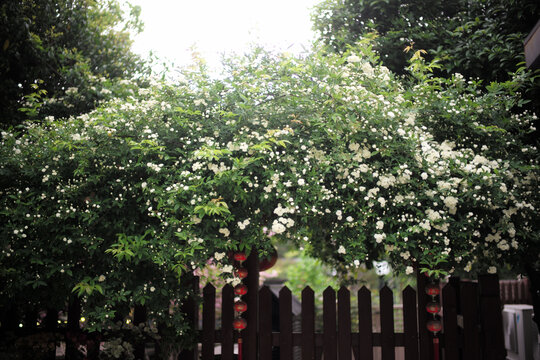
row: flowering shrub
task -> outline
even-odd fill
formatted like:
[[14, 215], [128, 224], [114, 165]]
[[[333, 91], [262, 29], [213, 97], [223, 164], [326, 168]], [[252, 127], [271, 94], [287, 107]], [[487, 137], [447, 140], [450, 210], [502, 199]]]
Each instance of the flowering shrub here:
[[146, 88], [132, 87], [133, 95], [124, 100], [111, 100], [89, 114], [26, 128], [25, 133], [3, 131], [0, 158], [2, 189], [0, 212], [4, 226], [1, 230], [2, 301], [19, 296], [37, 301], [54, 294], [59, 303], [73, 290], [83, 298], [90, 328], [102, 328], [116, 315], [120, 304], [148, 304], [149, 316], [174, 328], [180, 336], [186, 327], [176, 306], [169, 306], [169, 300], [185, 297], [186, 288], [178, 285], [179, 275], [205, 265], [211, 256], [225, 274], [232, 272], [226, 253], [231, 250], [270, 249], [268, 232], [297, 244], [311, 254], [331, 264], [352, 268], [379, 258], [388, 258], [396, 269], [409, 273], [417, 266], [438, 274], [473, 268], [492, 271], [504, 263], [518, 264], [518, 259], [538, 260], [538, 151], [523, 141], [532, 129], [533, 114], [512, 115], [508, 110], [519, 105], [518, 94], [512, 94], [512, 83], [490, 85], [488, 93], [481, 93], [476, 84], [457, 75], [448, 80], [429, 77], [428, 65], [416, 53], [412, 67], [419, 83], [407, 89], [364, 44], [339, 55], [316, 51], [303, 57], [277, 56], [258, 50], [243, 58], [229, 59], [225, 75], [212, 80], [203, 69], [185, 73], [185, 79], [176, 84], [155, 83]]

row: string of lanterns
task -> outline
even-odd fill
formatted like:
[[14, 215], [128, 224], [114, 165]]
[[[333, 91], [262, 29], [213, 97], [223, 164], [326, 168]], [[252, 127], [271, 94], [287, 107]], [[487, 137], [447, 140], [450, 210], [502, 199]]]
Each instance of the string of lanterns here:
[[[241, 316], [247, 309], [247, 303], [241, 299], [241, 296], [246, 295], [248, 291], [247, 285], [241, 283], [236, 285], [234, 289], [234, 294], [238, 297], [234, 303], [235, 318], [233, 322], [233, 328], [239, 332], [238, 341], [238, 360], [242, 360], [242, 344], [241, 331], [247, 327], [247, 321]], [[248, 273], [247, 269], [242, 266], [243, 262], [248, 258], [244, 252], [237, 252], [232, 255], [234, 259], [238, 265], [234, 272], [235, 276], [239, 278], [239, 279], [243, 279], [247, 277]]]
[[440, 293], [440, 289], [439, 284], [434, 282], [426, 285], [425, 290], [426, 294], [431, 297], [431, 301], [426, 304], [426, 310], [432, 317], [432, 319], [428, 320], [426, 326], [428, 330], [433, 333], [433, 342], [434, 360], [439, 360], [439, 339], [437, 335], [442, 329], [442, 324], [437, 315], [440, 312], [441, 308], [439, 301], [437, 301], [437, 297]]

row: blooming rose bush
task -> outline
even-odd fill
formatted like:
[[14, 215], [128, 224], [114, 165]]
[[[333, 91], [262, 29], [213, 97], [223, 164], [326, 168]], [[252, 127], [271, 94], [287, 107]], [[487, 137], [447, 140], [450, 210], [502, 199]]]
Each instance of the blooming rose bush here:
[[512, 94], [514, 82], [490, 85], [484, 92], [478, 83], [456, 76], [448, 80], [431, 77], [422, 57], [414, 57], [412, 70], [419, 80], [411, 87], [380, 64], [367, 43], [338, 55], [317, 50], [302, 57], [269, 54], [259, 49], [244, 57], [228, 59], [224, 75], [211, 79], [202, 66], [175, 84], [157, 82], [144, 89], [127, 83], [133, 94], [122, 100], [111, 100], [94, 111], [75, 118], [52, 120], [17, 131], [3, 131], [0, 158], [2, 181], [0, 215], [5, 226], [0, 230], [2, 299], [18, 298], [63, 302], [72, 290], [82, 297], [90, 328], [101, 329], [130, 304], [148, 304], [149, 316], [183, 334], [186, 325], [177, 306], [169, 306], [170, 299], [182, 299], [188, 290], [177, 283], [182, 274], [205, 265], [209, 258], [226, 273], [233, 271], [226, 254], [231, 250], [270, 249], [269, 233], [297, 244], [311, 254], [343, 270], [382, 258], [388, 258], [395, 268], [410, 274], [416, 266], [439, 275], [462, 269], [494, 270], [506, 263], [517, 265], [519, 259], [538, 260], [538, 150], [526, 142], [535, 114], [510, 112], [520, 105], [517, 94]]

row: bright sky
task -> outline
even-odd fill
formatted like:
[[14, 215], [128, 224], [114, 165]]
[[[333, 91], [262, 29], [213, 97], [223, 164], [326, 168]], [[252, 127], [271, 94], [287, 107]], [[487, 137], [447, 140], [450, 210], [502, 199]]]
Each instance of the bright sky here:
[[170, 60], [179, 66], [191, 64], [191, 48], [194, 44], [197, 51], [205, 58], [212, 69], [219, 69], [221, 54], [244, 53], [248, 48], [250, 43], [260, 44], [270, 50], [279, 50], [294, 53], [302, 53], [303, 47], [308, 48], [315, 36], [311, 28], [310, 12], [312, 7], [322, 0], [130, 0], [132, 4], [141, 6], [142, 12], [141, 16], [145, 26], [144, 32], [136, 37], [133, 49], [144, 56], [151, 50], [160, 58]]

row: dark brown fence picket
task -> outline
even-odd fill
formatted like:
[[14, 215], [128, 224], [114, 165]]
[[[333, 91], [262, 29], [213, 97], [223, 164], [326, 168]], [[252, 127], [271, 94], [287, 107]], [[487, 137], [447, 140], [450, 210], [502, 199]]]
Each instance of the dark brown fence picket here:
[[258, 319], [259, 311], [258, 307], [259, 281], [259, 259], [256, 251], [252, 251], [249, 255], [247, 260], [245, 266], [248, 271], [248, 275], [244, 282], [248, 288], [248, 292], [245, 297], [245, 300], [247, 304], [246, 318], [247, 322], [247, 328], [241, 332], [244, 340], [243, 353], [245, 360], [257, 360], [258, 354], [257, 332], [258, 328]]
[[337, 335], [338, 337], [338, 360], [351, 360], [351, 323], [350, 300], [350, 293], [348, 289], [342, 286], [338, 292], [338, 331]]
[[506, 351], [504, 345], [504, 334], [502, 330], [502, 315], [501, 310], [502, 306], [499, 294], [499, 283], [498, 276], [494, 274], [490, 275], [480, 275], [478, 279], [480, 294], [480, 314], [482, 330], [483, 358], [497, 360], [502, 360], [506, 359]]
[[324, 340], [323, 349], [323, 355], [325, 360], [337, 360], [336, 321], [336, 295], [334, 289], [329, 286], [323, 291], [323, 342]]
[[359, 322], [358, 345], [358, 355], [357, 359], [362, 360], [373, 360], [373, 341], [372, 318], [372, 309], [371, 292], [364, 285], [358, 292], [358, 314]]
[[314, 292], [308, 285], [302, 292], [302, 340], [302, 360], [315, 360], [315, 311]]
[[[196, 302], [196, 298], [199, 293], [199, 278], [190, 274], [185, 274], [181, 280], [181, 284], [190, 290], [188, 295], [182, 304], [181, 311], [185, 314], [186, 322], [195, 333], [198, 329], [198, 308]], [[179, 358], [183, 360], [198, 360], [198, 351], [196, 342], [192, 348], [182, 349]]]
[[428, 320], [428, 313], [425, 311], [428, 300], [425, 290], [427, 283], [428, 278], [425, 274], [420, 272], [420, 269], [417, 269], [416, 277], [417, 279], [417, 293], [418, 315], [418, 319], [419, 347], [419, 360], [429, 360], [432, 353], [431, 335], [430, 334], [426, 327], [426, 324]]
[[259, 360], [272, 360], [272, 292], [267, 286], [263, 286], [259, 292], [259, 307], [261, 310], [259, 317], [259, 331], [260, 335], [259, 344]]
[[385, 285], [380, 291], [380, 311], [381, 333], [381, 346], [382, 360], [395, 360], [395, 341], [394, 326], [393, 303], [393, 292]]
[[[144, 324], [147, 320], [147, 311], [145, 305], [137, 305], [134, 307], [133, 318], [133, 324], [138, 327], [140, 324]], [[144, 339], [140, 339], [134, 346], [134, 355], [137, 360], [141, 359], [145, 359], [145, 349], [146, 343]]]
[[404, 336], [404, 350], [405, 360], [414, 360], [418, 359], [418, 335], [417, 320], [416, 297], [416, 291], [411, 286], [407, 286], [403, 291], [403, 314]]
[[232, 325], [234, 316], [234, 290], [231, 284], [227, 284], [222, 288], [221, 331], [221, 360], [233, 360], [234, 344], [234, 334]]
[[458, 332], [457, 317], [457, 302], [455, 288], [450, 282], [444, 286], [442, 292], [443, 320], [445, 345], [444, 348], [444, 352], [445, 360], [459, 360], [459, 354]]
[[81, 316], [81, 306], [79, 298], [76, 296], [72, 296], [69, 303], [68, 308], [67, 328], [66, 337], [66, 353], [65, 360], [73, 360], [78, 358], [78, 351], [76, 342], [76, 338], [80, 332], [80, 323], [79, 323]]
[[202, 360], [213, 360], [214, 354], [215, 332], [215, 298], [216, 290], [214, 286], [209, 283], [203, 288], [203, 303], [202, 326], [202, 347], [201, 352], [202, 356]]
[[280, 360], [292, 360], [293, 351], [292, 338], [292, 296], [291, 292], [287, 287], [283, 287], [279, 293], [279, 310], [280, 332], [279, 336], [280, 346]]
[[461, 299], [461, 310], [463, 317], [463, 336], [464, 340], [463, 349], [463, 360], [477, 360], [479, 357], [479, 344], [478, 323], [477, 318], [478, 314], [477, 297], [477, 284], [472, 282], [462, 282], [460, 291]]

